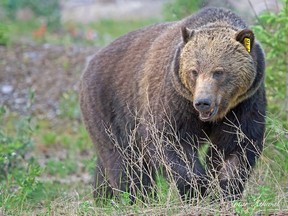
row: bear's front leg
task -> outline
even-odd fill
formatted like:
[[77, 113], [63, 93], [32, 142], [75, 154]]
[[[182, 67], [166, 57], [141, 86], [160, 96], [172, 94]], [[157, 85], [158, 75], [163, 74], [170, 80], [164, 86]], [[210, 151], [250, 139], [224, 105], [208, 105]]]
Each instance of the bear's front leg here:
[[220, 197], [222, 197], [226, 200], [233, 200], [241, 198], [244, 188], [245, 183], [248, 178], [252, 165], [246, 162], [246, 158], [241, 155], [236, 153], [226, 156], [223, 154], [219, 153], [219, 149], [214, 151], [210, 149], [208, 153], [210, 162], [210, 170], [213, 175], [213, 178], [217, 178], [216, 182], [219, 183], [221, 193]]
[[205, 170], [202, 166], [199, 160], [196, 149], [195, 149], [190, 146], [190, 148], [185, 148], [185, 150], [180, 148], [171, 148], [167, 147], [164, 151], [164, 156], [159, 163], [160, 167], [162, 167], [166, 178], [175, 182], [179, 191], [180, 195], [184, 200], [188, 201], [198, 196], [203, 197], [206, 191], [208, 182]]
[[240, 115], [237, 117], [234, 112], [221, 123], [216, 123], [213, 128], [210, 138], [212, 143], [207, 155], [207, 162], [211, 172], [218, 180], [225, 199], [230, 200], [241, 198], [245, 184], [251, 172], [251, 170], [254, 166], [263, 149], [263, 141], [265, 126], [264, 114], [263, 116], [258, 112], [252, 112], [244, 117]]

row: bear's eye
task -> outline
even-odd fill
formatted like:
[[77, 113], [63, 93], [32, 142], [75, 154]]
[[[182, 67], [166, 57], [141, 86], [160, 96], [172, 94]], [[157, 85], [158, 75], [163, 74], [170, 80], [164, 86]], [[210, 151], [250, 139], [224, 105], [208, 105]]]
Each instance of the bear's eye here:
[[222, 70], [217, 70], [213, 72], [213, 78], [218, 79], [222, 77], [224, 73]]
[[194, 76], [192, 77], [196, 77], [194, 78], [198, 77], [198, 72], [195, 70], [191, 70], [190, 73]]

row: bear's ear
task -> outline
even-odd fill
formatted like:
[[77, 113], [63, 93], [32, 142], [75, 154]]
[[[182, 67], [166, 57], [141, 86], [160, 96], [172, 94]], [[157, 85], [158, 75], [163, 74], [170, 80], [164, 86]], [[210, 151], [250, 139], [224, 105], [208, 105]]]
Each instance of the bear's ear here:
[[194, 34], [194, 30], [189, 29], [186, 27], [182, 27], [181, 30], [183, 42], [186, 44], [189, 40]]
[[236, 40], [243, 44], [247, 51], [250, 53], [254, 42], [254, 33], [249, 29], [244, 29], [236, 33]]

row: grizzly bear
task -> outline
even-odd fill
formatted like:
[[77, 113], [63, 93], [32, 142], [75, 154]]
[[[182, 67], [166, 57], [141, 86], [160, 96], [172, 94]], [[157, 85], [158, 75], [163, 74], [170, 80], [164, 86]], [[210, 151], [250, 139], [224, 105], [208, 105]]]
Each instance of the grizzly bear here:
[[[224, 198], [229, 200], [240, 198], [243, 192], [245, 184], [262, 150], [265, 125], [266, 101], [264, 83], [264, 73], [265, 67], [264, 54], [253, 33], [239, 16], [228, 10], [220, 8], [204, 8], [197, 13], [179, 21], [152, 25], [129, 33], [117, 39], [109, 45], [97, 52], [86, 68], [81, 81], [80, 103], [83, 119], [90, 136], [96, 148], [97, 158], [94, 197], [110, 197], [122, 191], [128, 192], [133, 200], [139, 195], [147, 195], [153, 190], [159, 171], [170, 181], [174, 181], [182, 197], [211, 194], [211, 187], [216, 181]], [[199, 152], [204, 144], [209, 146], [204, 160], [200, 159]]]

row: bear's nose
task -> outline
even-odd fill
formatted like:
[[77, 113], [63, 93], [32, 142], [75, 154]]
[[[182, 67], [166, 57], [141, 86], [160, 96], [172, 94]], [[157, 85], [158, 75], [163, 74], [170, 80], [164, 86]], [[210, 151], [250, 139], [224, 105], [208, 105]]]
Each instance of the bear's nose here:
[[195, 101], [195, 107], [198, 111], [203, 112], [210, 111], [212, 102], [211, 99], [207, 98], [203, 98], [205, 99], [199, 99]]

